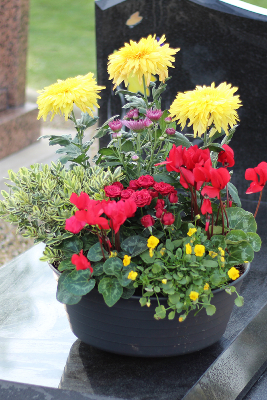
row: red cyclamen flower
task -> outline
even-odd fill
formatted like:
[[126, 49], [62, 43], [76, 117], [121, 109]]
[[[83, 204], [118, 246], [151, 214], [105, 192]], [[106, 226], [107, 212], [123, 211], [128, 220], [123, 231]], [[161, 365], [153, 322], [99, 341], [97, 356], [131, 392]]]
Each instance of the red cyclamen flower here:
[[69, 231], [75, 234], [79, 233], [83, 228], [86, 224], [86, 222], [84, 221], [79, 221], [75, 216], [69, 217], [71, 218], [66, 219], [65, 224], [65, 230]]
[[152, 216], [148, 214], [149, 215], [144, 215], [141, 219], [141, 224], [146, 228], [154, 225], [155, 223], [155, 221]]
[[70, 202], [76, 206], [79, 210], [83, 210], [86, 209], [90, 201], [90, 199], [89, 195], [83, 192], [81, 192], [79, 196], [75, 193], [72, 193], [71, 197], [70, 195]]
[[224, 148], [224, 151], [219, 152], [218, 157], [218, 161], [222, 163], [223, 165], [223, 167], [230, 167], [234, 166], [235, 163], [234, 158], [234, 152], [231, 147], [226, 144], [225, 143], [222, 147]]
[[212, 214], [212, 210], [211, 201], [209, 199], [205, 198], [204, 197], [203, 203], [201, 207], [201, 212], [203, 215], [207, 213]]
[[92, 269], [91, 264], [88, 260], [83, 254], [83, 250], [81, 250], [79, 254], [74, 254], [71, 259], [71, 263], [75, 265], [76, 266], [76, 270], [81, 270], [90, 269], [91, 274], [93, 271], [93, 267]]
[[267, 163], [265, 162], [261, 162], [257, 167], [253, 168], [248, 168], [245, 172], [245, 179], [247, 180], [251, 180], [253, 181], [250, 185], [245, 194], [249, 194], [258, 192], [262, 191], [266, 183], [267, 179]]
[[146, 117], [150, 119], [152, 121], [157, 121], [159, 120], [163, 113], [164, 112], [158, 109], [153, 109], [155, 110], [149, 109], [146, 111]]

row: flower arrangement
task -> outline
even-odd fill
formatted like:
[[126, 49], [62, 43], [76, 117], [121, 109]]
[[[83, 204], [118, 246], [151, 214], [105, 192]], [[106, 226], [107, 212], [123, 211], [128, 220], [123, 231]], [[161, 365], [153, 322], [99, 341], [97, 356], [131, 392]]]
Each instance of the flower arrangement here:
[[[237, 109], [242, 105], [235, 88], [225, 82], [216, 87], [197, 86], [195, 90], [178, 94], [168, 110], [161, 110], [161, 95], [166, 88], [169, 67], [173, 67], [174, 55], [181, 49], [171, 49], [163, 36], [159, 39], [151, 35], [137, 42], [131, 41], [109, 57], [108, 72], [117, 89], [116, 94], [125, 95], [124, 118], [113, 117], [97, 130], [94, 139], [110, 134], [109, 146], [100, 149], [91, 166], [88, 151], [93, 141], [83, 143], [84, 131], [98, 122], [92, 112], [103, 87], [97, 86], [92, 74], [60, 81], [44, 89], [38, 98], [39, 118], [60, 113], [74, 122], [77, 135], [49, 136], [50, 145], [59, 145], [59, 162], [50, 166], [34, 165], [29, 169], [23, 168], [16, 174], [9, 170], [10, 193], [3, 191], [4, 200], [0, 202], [0, 217], [18, 224], [18, 228], [26, 236], [34, 237], [36, 242], [46, 242], [43, 259], [53, 265], [60, 273], [56, 298], [64, 304], [76, 304], [96, 286], [110, 308], [121, 298], [127, 299], [135, 294], [140, 296], [140, 305], [150, 307], [152, 295], [159, 300], [154, 314], [156, 319], [177, 317], [182, 323], [190, 312], [205, 308], [208, 315], [215, 314], [216, 308], [211, 303], [214, 288], [224, 288], [229, 294], [236, 292], [235, 305], [242, 306], [243, 299], [230, 284], [244, 272], [244, 264], [253, 261], [254, 251], [260, 251], [261, 241], [256, 232], [255, 216], [243, 209], [236, 188], [232, 183], [229, 169], [235, 165], [234, 153], [229, 144], [238, 125]], [[267, 162], [262, 162], [255, 168], [248, 168], [244, 178], [252, 181], [246, 193], [262, 192], [267, 179]], [[120, 87], [124, 80], [126, 88], [131, 75], [136, 75], [143, 88], [143, 93], [134, 93]], [[176, 119], [182, 128], [193, 126], [193, 133], [184, 135], [176, 130]], [[80, 120], [75, 118], [73, 104], [77, 105], [82, 111]], [[159, 302], [162, 297], [168, 298], [168, 308]], [[202, 145], [191, 143], [197, 136]], [[158, 86], [152, 79], [156, 74], [159, 80]], [[147, 88], [151, 89], [151, 96], [147, 96]]]

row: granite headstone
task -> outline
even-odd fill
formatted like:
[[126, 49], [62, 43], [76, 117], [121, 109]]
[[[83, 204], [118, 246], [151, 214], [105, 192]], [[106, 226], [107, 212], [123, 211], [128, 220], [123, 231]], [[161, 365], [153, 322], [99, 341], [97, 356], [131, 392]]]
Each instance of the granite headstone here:
[[[120, 97], [114, 95], [112, 82], [108, 79], [107, 66], [108, 55], [131, 40], [139, 41], [141, 37], [146, 37], [150, 34], [166, 35], [166, 41], [173, 48], [182, 49], [176, 55], [175, 69], [170, 69], [169, 74], [173, 77], [168, 85], [168, 90], [164, 93], [162, 106], [167, 109], [174, 99], [178, 91], [192, 90], [198, 85], [209, 85], [214, 81], [216, 86], [225, 81], [239, 88], [238, 92], [244, 106], [239, 109], [240, 123], [232, 142], [232, 146], [236, 154], [236, 161], [234, 182], [244, 198], [248, 184], [244, 179], [244, 172], [247, 167], [254, 167], [261, 161], [267, 161], [266, 149], [267, 101], [266, 89], [267, 83], [266, 67], [267, 51], [267, 16], [261, 15], [232, 6], [216, 0], [141, 0], [99, 0], [95, 2], [96, 15], [97, 62], [98, 84], [106, 86], [106, 90], [102, 92], [99, 115], [100, 123], [104, 123], [111, 115], [120, 114], [122, 102]], [[107, 143], [108, 138], [102, 138], [101, 147]]]

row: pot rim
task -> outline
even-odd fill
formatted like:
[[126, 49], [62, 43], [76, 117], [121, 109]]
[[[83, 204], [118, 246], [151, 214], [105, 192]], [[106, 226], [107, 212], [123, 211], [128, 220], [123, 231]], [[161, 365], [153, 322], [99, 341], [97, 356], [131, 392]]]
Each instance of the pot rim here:
[[[241, 264], [244, 265], [245, 269], [244, 273], [238, 278], [227, 285], [228, 286], [232, 286], [234, 285], [245, 277], [248, 273], [249, 272], [251, 263], [250, 262], [249, 263], [245, 263]], [[61, 274], [52, 264], [48, 264], [49, 266], [52, 270], [57, 276], [57, 279]], [[212, 289], [212, 293], [214, 293], [214, 294], [222, 291], [226, 289], [223, 288], [219, 288], [215, 289]], [[151, 296], [150, 300], [157, 300], [157, 299], [161, 300], [168, 298], [164, 296], [159, 296], [156, 298], [152, 298]], [[143, 296], [132, 295], [131, 298], [134, 299], [139, 299]], [[95, 288], [93, 290], [97, 288], [95, 286]]]

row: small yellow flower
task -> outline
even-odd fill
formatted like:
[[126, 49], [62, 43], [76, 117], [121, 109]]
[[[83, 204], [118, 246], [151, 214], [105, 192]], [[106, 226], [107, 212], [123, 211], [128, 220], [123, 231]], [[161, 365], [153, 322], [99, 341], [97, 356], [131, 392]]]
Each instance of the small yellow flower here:
[[235, 280], [240, 276], [240, 274], [238, 270], [234, 267], [232, 267], [228, 272], [228, 277], [229, 275], [230, 279]]
[[225, 256], [225, 250], [220, 247], [218, 249], [220, 252], [221, 256]]
[[201, 214], [197, 214], [195, 217], [195, 220], [199, 220], [201, 218], [200, 215]]
[[167, 279], [162, 279], [162, 283], [165, 284], [167, 284]]
[[116, 257], [117, 257], [117, 252], [115, 251], [111, 251], [110, 254], [109, 258]]
[[125, 267], [129, 265], [131, 262], [131, 257], [127, 255], [125, 255], [123, 260], [123, 264]]
[[195, 244], [194, 251], [195, 255], [199, 257], [202, 257], [205, 253], [205, 247], [206, 246], [202, 245], [197, 244], [196, 246]]
[[192, 248], [190, 244], [188, 244], [190, 243], [186, 244], [185, 248], [186, 246], [186, 253], [187, 255], [191, 255], [192, 253]]
[[221, 262], [224, 263], [225, 261], [225, 257], [221, 257]]
[[128, 275], [128, 279], [135, 280], [137, 277], [138, 273], [133, 271], [130, 271]]
[[211, 251], [209, 251], [209, 255], [213, 258], [215, 258], [218, 254], [218, 253]]
[[150, 236], [147, 241], [147, 247], [154, 249], [159, 243], [159, 239], [158, 238], [154, 236]]
[[196, 228], [190, 228], [187, 234], [187, 235], [191, 237], [197, 230]]
[[207, 282], [204, 286], [204, 290], [209, 290], [210, 287], [208, 283]]
[[153, 248], [149, 248], [149, 254], [151, 258], [154, 256], [154, 252]]
[[199, 293], [194, 291], [191, 291], [190, 295], [189, 296], [192, 301], [196, 301], [198, 299], [199, 295]]
[[152, 305], [151, 304], [150, 302], [147, 302], [146, 305], [148, 308]]
[[246, 264], [250, 262], [248, 261], [244, 261], [245, 264], [246, 262]]
[[160, 254], [163, 256], [165, 254], [166, 250], [167, 249], [163, 248], [160, 250]]
[[179, 322], [183, 322], [183, 320], [184, 320], [182, 316], [179, 317]]

